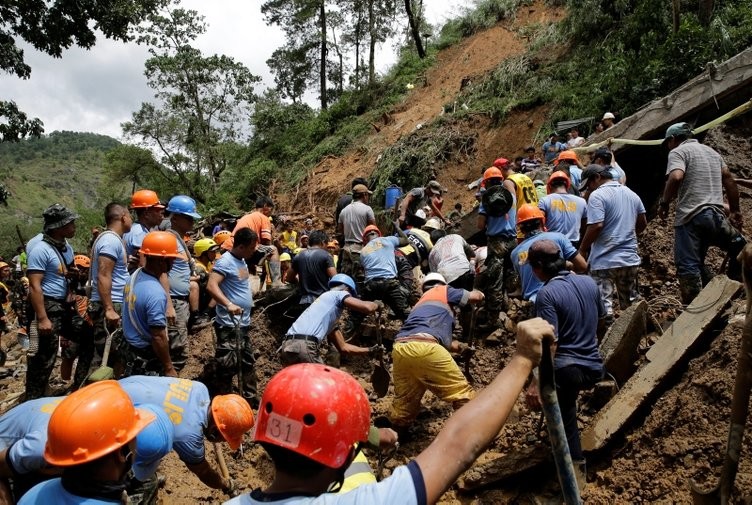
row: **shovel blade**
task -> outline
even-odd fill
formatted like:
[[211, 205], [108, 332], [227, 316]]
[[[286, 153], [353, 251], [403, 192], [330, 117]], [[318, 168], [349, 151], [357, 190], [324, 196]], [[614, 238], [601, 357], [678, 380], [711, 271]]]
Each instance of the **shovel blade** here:
[[114, 379], [114, 372], [113, 368], [107, 366], [103, 366], [92, 372], [86, 380], [86, 384], [91, 384], [95, 382], [106, 380], [110, 380]]
[[374, 391], [379, 398], [386, 396], [391, 380], [391, 376], [382, 363], [377, 363], [375, 366], [371, 376], [371, 383]]

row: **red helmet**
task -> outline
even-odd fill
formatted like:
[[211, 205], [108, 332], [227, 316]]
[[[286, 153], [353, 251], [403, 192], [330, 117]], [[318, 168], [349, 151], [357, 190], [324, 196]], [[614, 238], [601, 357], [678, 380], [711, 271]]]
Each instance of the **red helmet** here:
[[510, 161], [504, 158], [498, 158], [494, 161], [493, 166], [495, 167], [502, 170], [508, 167]]
[[370, 405], [363, 387], [348, 373], [319, 364], [297, 364], [283, 369], [272, 378], [267, 385], [261, 400], [254, 437], [254, 441], [282, 447], [331, 468], [340, 468], [347, 460], [355, 443], [367, 441], [370, 424]]
[[561, 179], [565, 180], [567, 190], [569, 190], [571, 183], [570, 177], [563, 171], [554, 171], [548, 179], [547, 184], [547, 192], [549, 195], [552, 191], [551, 185], [554, 180]]
[[524, 222], [533, 220], [537, 219], [541, 220], [541, 224], [545, 224], [545, 216], [543, 212], [537, 205], [531, 204], [524, 204], [517, 210], [517, 225], [518, 225]]
[[375, 232], [381, 237], [382, 235], [377, 225], [369, 225], [363, 230], [362, 239], [365, 243], [367, 237], [370, 233]]

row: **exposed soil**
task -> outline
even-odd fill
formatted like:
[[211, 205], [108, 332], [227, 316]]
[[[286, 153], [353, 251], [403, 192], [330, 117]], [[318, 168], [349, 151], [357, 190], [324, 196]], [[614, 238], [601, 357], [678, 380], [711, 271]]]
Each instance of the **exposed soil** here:
[[[689, 482], [692, 478], [702, 485], [715, 482], [719, 474], [727, 433], [732, 391], [741, 331], [739, 325], [726, 322], [743, 312], [744, 299], [735, 299], [713, 330], [717, 336], [704, 348], [697, 350], [686, 367], [675, 374], [653, 405], [641, 412], [625, 431], [600, 453], [589, 455], [589, 484], [583, 498], [589, 503], [690, 503]], [[442, 105], [454, 99], [463, 78], [478, 76], [526, 48], [510, 26], [559, 19], [537, 1], [531, 8], [524, 8], [513, 22], [504, 22], [439, 55], [439, 64], [426, 75], [427, 86], [418, 86], [392, 114], [391, 121], [353, 152], [323, 161], [294, 203], [292, 195], [278, 195], [282, 212], [295, 208], [317, 219], [317, 224], [327, 224], [334, 198], [346, 189], [352, 176], [369, 175], [382, 148], [440, 113]], [[473, 197], [466, 187], [497, 155], [512, 156], [532, 140], [549, 111], [544, 107], [511, 115], [500, 127], [490, 128], [485, 119], [477, 118], [478, 138], [475, 159], [443, 168], [438, 179], [449, 188], [448, 206], [458, 200], [469, 207]], [[641, 293], [649, 301], [649, 310], [660, 325], [668, 325], [681, 311], [673, 262], [673, 236], [671, 225], [655, 219], [640, 238], [642, 258]], [[465, 496], [453, 487], [440, 503], [558, 503], [555, 473], [552, 467]], [[539, 432], [539, 416], [519, 401], [506, 426], [466, 477], [477, 477], [479, 464], [538, 445], [546, 447], [545, 433]], [[744, 118], [712, 131], [704, 141], [721, 152], [736, 176], [750, 178], [752, 170], [747, 160], [752, 159], [752, 120]], [[227, 498], [222, 493], [205, 488], [172, 453], [167, 457], [160, 470], [168, 479], [160, 497], [163, 503], [215, 503]], [[386, 464], [385, 476], [397, 465], [406, 463], [432, 441], [452, 411], [428, 392], [410, 441], [403, 442], [394, 458]], [[247, 440], [242, 452], [232, 453], [222, 444], [231, 474], [242, 493], [271, 481], [272, 466], [264, 451]], [[276, 316], [272, 319], [257, 312], [253, 319], [253, 341], [258, 350], [257, 371], [261, 389], [280, 366], [274, 355], [278, 338], [289, 323]], [[479, 389], [490, 382], [512, 353], [512, 339], [507, 333], [499, 346], [481, 346], [473, 361], [472, 373]], [[2, 336], [2, 344], [10, 349], [9, 376], [0, 379], [0, 411], [4, 411], [23, 388], [25, 359], [12, 333]], [[210, 328], [193, 337], [189, 363], [180, 375], [199, 379], [214, 350]], [[742, 450], [734, 503], [752, 500], [752, 443], [747, 436]], [[371, 364], [364, 359], [343, 360], [343, 368], [356, 376], [369, 393]], [[584, 394], [580, 420], [585, 426], [596, 411]], [[752, 197], [742, 189], [742, 208], [748, 222], [752, 221]], [[374, 416], [385, 414], [391, 401], [389, 396], [373, 403]], [[718, 270], [724, 257], [714, 249], [707, 262]], [[641, 347], [642, 356], [657, 337], [652, 333]], [[639, 167], [625, 167], [630, 178], [639, 177]], [[524, 308], [518, 306], [509, 314], [514, 323]], [[213, 448], [207, 443], [207, 454], [213, 462]]]

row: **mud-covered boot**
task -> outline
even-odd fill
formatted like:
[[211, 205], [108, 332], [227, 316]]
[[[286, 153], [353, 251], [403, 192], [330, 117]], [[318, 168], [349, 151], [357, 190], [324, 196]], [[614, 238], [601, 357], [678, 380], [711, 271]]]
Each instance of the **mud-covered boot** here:
[[695, 275], [693, 276], [680, 276], [679, 279], [680, 294], [682, 303], [688, 306], [700, 292], [702, 289], [702, 279], [700, 275]]

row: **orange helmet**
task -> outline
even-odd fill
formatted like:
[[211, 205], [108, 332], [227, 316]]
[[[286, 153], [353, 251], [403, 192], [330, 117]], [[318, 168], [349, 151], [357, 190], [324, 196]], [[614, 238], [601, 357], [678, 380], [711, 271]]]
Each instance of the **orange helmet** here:
[[211, 403], [211, 410], [214, 421], [220, 433], [227, 442], [232, 450], [237, 450], [242, 443], [243, 435], [251, 429], [255, 424], [253, 413], [247, 401], [237, 394], [228, 394], [226, 395], [219, 395], [214, 398]]
[[218, 245], [220, 245], [226, 240], [232, 236], [232, 232], [228, 230], [221, 230], [214, 234], [213, 238], [214, 242]]
[[565, 150], [560, 153], [554, 162], [554, 165], [558, 165], [559, 161], [565, 160], [572, 161], [575, 165], [579, 161], [575, 151], [571, 150]]
[[135, 408], [125, 390], [114, 380], [98, 381], [74, 392], [60, 402], [51, 415], [49, 422], [44, 457], [47, 462], [55, 466], [71, 466], [90, 462], [114, 451], [130, 442], [142, 429], [157, 417], [147, 410]]
[[147, 208], [152, 207], [165, 208], [160, 202], [157, 193], [151, 190], [144, 190], [146, 189], [137, 191], [132, 195], [130, 208]]
[[382, 235], [377, 225], [368, 225], [364, 230], [362, 236], [363, 241], [365, 242], [366, 237], [371, 233], [373, 232], [377, 233], [380, 238]]
[[493, 166], [486, 169], [483, 175], [483, 181], [485, 181], [489, 179], [499, 178], [503, 179], [503, 175], [501, 171], [498, 167], [494, 166]]
[[178, 253], [178, 243], [176, 238], [172, 233], [164, 231], [153, 231], [146, 234], [143, 240], [140, 252], [148, 256], [157, 256], [175, 258], [183, 257]]
[[547, 192], [549, 195], [552, 191], [552, 185], [551, 187], [553, 181], [559, 179], [564, 179], [565, 181], [567, 190], [569, 190], [571, 183], [570, 177], [563, 171], [554, 171], [548, 179], [547, 184]]
[[507, 168], [509, 164], [509, 160], [508, 160], [504, 158], [498, 158], [494, 161], [493, 166], [499, 169], [503, 169]]
[[541, 224], [545, 224], [545, 216], [543, 212], [537, 205], [529, 204], [523, 204], [517, 211], [517, 225], [520, 225], [521, 223], [533, 220], [541, 220]]
[[305, 363], [285, 367], [271, 379], [265, 388], [258, 413], [258, 423], [254, 436], [254, 441], [281, 447], [331, 468], [340, 468], [347, 460], [355, 443], [367, 441], [370, 424], [370, 404], [363, 388], [354, 377], [343, 371], [320, 364]]
[[89, 257], [85, 255], [81, 254], [79, 254], [74, 256], [74, 263], [77, 267], [84, 268], [90, 268], [91, 266], [91, 261]]

